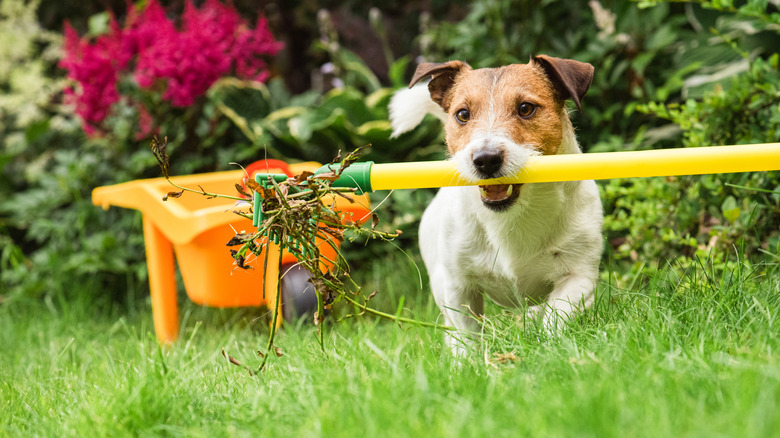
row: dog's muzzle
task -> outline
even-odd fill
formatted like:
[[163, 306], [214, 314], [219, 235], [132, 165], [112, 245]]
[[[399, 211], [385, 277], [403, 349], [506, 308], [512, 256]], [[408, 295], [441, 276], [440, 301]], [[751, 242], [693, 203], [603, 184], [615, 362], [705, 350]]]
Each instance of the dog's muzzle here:
[[[496, 185], [479, 186], [481, 199], [484, 205], [494, 211], [500, 211], [509, 207], [518, 197], [522, 184], [500, 184]], [[485, 179], [500, 177], [502, 168], [505, 161], [505, 153], [503, 149], [491, 147], [476, 150], [472, 155], [472, 163], [477, 173]]]

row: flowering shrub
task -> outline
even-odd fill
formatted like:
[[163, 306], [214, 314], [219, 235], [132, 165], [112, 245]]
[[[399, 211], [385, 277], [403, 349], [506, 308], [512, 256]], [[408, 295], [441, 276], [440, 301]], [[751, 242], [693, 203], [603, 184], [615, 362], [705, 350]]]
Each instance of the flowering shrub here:
[[[282, 44], [275, 41], [263, 17], [252, 30], [233, 8], [222, 4], [217, 0], [208, 0], [199, 8], [188, 2], [179, 28], [168, 18], [157, 0], [150, 0], [142, 12], [130, 4], [123, 28], [112, 16], [109, 31], [92, 41], [80, 37], [67, 22], [65, 28], [65, 55], [59, 65], [68, 71], [68, 78], [79, 84], [66, 89], [67, 102], [74, 106], [88, 133], [100, 131], [102, 123], [110, 113], [113, 105], [120, 101], [119, 81], [126, 75], [131, 77], [141, 89], [162, 93], [162, 99], [177, 107], [191, 106], [220, 77], [231, 75], [263, 82], [270, 76], [264, 58], [276, 55]], [[148, 134], [154, 119], [146, 107], [136, 102], [142, 134]]]

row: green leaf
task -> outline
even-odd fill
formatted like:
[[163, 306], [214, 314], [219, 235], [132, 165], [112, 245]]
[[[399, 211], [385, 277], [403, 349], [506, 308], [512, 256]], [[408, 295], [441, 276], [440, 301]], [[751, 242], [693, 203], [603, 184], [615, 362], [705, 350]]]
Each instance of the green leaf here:
[[395, 87], [400, 87], [408, 84], [408, 79], [410, 79], [406, 77], [406, 71], [408, 66], [410, 62], [410, 58], [407, 56], [403, 56], [397, 60], [390, 66], [388, 74], [391, 84]]
[[725, 210], [723, 212], [724, 217], [731, 223], [735, 223], [739, 217], [741, 212], [740, 208], [737, 208], [739, 207], [731, 209]]
[[103, 13], [94, 14], [88, 18], [88, 29], [89, 35], [95, 37], [104, 34], [108, 32], [109, 28], [110, 17], [108, 12], [101, 12]]
[[263, 84], [255, 82], [232, 79], [222, 79], [213, 86], [209, 93], [209, 98], [218, 104], [231, 109], [237, 115], [250, 121], [264, 118], [271, 112], [272, 108], [270, 101], [270, 94], [267, 88]]
[[312, 125], [310, 118], [305, 116], [312, 113], [308, 113], [304, 116], [295, 117], [289, 120], [287, 124], [290, 134], [297, 140], [301, 142], [308, 142], [311, 138], [313, 132]]
[[364, 138], [365, 142], [373, 144], [380, 142], [386, 142], [392, 132], [392, 128], [390, 122], [385, 120], [378, 120], [369, 122], [362, 124], [356, 128], [356, 134]]
[[721, 206], [721, 210], [723, 215], [729, 222], [734, 223], [738, 218], [741, 212], [736, 200], [733, 196], [728, 196], [723, 202]]

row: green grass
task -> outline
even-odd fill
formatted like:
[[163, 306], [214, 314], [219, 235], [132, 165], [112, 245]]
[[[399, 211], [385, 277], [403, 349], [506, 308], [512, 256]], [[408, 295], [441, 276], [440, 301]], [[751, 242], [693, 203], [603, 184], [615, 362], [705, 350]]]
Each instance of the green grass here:
[[[285, 356], [270, 360], [266, 371], [252, 378], [243, 368], [227, 363], [220, 349], [251, 366], [260, 362], [253, 352], [264, 347], [268, 331], [253, 310], [223, 311], [184, 305], [183, 338], [171, 348], [159, 348], [153, 336], [149, 308], [116, 310], [106, 303], [8, 301], [0, 308], [0, 436], [389, 436], [462, 437], [541, 436], [707, 436], [759, 437], [780, 436], [780, 279], [776, 265], [735, 263], [722, 270], [703, 263], [689, 267], [671, 266], [652, 276], [638, 278], [628, 291], [602, 283], [597, 305], [574, 321], [562, 334], [553, 336], [523, 323], [518, 314], [489, 306], [481, 348], [463, 361], [453, 360], [442, 344], [441, 332], [363, 317], [328, 326], [323, 352], [308, 321], [282, 331], [277, 342]], [[439, 313], [419, 284], [415, 270], [401, 257], [364, 270], [361, 279], [368, 289], [380, 289], [377, 300], [393, 313], [401, 296], [405, 296], [404, 315], [436, 322]]]

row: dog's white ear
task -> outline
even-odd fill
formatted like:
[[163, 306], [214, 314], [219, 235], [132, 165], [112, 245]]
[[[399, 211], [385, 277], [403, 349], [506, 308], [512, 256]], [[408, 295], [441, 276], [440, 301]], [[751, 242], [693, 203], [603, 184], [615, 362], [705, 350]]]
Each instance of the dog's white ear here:
[[578, 109], [581, 109], [581, 101], [592, 82], [594, 71], [594, 67], [590, 64], [578, 61], [547, 56], [547, 55], [533, 56], [532, 61], [543, 68], [548, 77], [552, 82], [561, 100], [572, 99]]
[[444, 63], [422, 63], [418, 65], [409, 86], [411, 88], [422, 79], [431, 75], [432, 79], [428, 85], [431, 99], [439, 105], [447, 112], [449, 109], [449, 92], [453, 85], [458, 74], [471, 69], [469, 65], [460, 61], [451, 61]]

